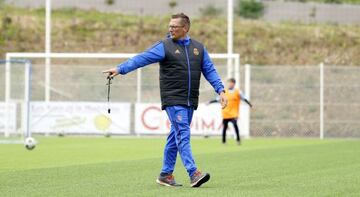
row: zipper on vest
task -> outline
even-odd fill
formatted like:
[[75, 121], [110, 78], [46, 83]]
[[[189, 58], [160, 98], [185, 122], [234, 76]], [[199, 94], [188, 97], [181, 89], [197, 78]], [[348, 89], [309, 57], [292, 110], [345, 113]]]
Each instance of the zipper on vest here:
[[190, 67], [190, 63], [187, 49], [186, 45], [184, 45], [186, 57], [188, 66], [188, 95], [187, 102], [189, 107], [190, 105], [190, 99], [191, 83], [191, 78]]

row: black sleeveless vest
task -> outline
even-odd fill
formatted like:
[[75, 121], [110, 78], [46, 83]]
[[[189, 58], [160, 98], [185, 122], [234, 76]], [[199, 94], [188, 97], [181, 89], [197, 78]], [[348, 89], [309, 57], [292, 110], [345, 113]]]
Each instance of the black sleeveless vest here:
[[162, 109], [166, 109], [166, 106], [177, 105], [182, 105], [191, 106], [197, 109], [198, 105], [199, 90], [201, 73], [201, 68], [203, 60], [203, 56], [204, 48], [202, 44], [190, 38], [190, 44], [186, 46], [179, 44], [171, 39], [162, 40], [164, 46], [165, 54], [164, 60], [160, 62], [160, 92], [162, 105]]

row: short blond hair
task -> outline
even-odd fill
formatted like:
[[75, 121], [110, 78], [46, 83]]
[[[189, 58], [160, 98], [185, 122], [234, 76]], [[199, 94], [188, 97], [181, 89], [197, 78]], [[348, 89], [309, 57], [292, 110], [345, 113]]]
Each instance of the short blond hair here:
[[183, 13], [179, 13], [172, 15], [171, 18], [172, 19], [182, 18], [181, 19], [183, 25], [188, 27], [188, 31], [190, 28], [190, 24], [191, 26], [190, 19], [187, 15], [186, 15]]

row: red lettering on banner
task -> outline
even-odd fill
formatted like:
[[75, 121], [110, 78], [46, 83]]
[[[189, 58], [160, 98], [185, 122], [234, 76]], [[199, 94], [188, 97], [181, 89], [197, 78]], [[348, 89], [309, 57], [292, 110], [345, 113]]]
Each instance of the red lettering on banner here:
[[171, 124], [169, 120], [166, 120], [166, 127], [169, 131], [170, 130]]
[[223, 125], [224, 124], [220, 123], [217, 130], [222, 130], [223, 126]]
[[154, 110], [161, 113], [161, 109], [159, 107], [153, 106], [149, 106], [151, 107], [146, 108], [143, 112], [141, 116], [141, 120], [143, 125], [144, 125], [144, 127], [150, 130], [155, 130], [159, 129], [160, 122], [159, 121], [158, 126], [152, 126], [148, 124], [147, 123], [145, 120], [146, 112], [147, 114], [150, 110]]
[[202, 120], [202, 129], [205, 130], [203, 129], [208, 129], [215, 130], [215, 119], [211, 119], [211, 120], [210, 124], [206, 124], [208, 123], [203, 119]]

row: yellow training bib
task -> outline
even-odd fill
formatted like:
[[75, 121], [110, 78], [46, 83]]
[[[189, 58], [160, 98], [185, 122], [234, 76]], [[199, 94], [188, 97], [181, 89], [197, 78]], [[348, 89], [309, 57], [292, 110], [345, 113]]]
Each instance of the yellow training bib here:
[[225, 94], [228, 100], [227, 108], [226, 106], [223, 110], [222, 108], [222, 113], [223, 119], [239, 118], [239, 108], [241, 100], [240, 95], [240, 93], [238, 89], [233, 90], [235, 91], [230, 92], [227, 90], [225, 90]]

